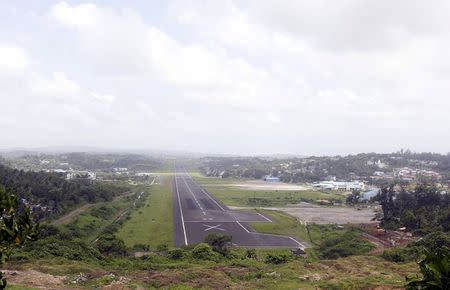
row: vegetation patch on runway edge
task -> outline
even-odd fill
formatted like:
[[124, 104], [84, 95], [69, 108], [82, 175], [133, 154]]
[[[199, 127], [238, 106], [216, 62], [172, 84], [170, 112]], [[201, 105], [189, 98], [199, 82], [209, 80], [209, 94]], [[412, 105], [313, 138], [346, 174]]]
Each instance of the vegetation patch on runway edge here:
[[162, 176], [160, 184], [155, 184], [150, 187], [145, 187], [145, 203], [140, 207], [133, 211], [122, 226], [117, 233], [117, 237], [125, 242], [126, 246], [131, 248], [137, 245], [142, 245], [154, 249], [161, 245], [165, 244], [169, 246], [173, 245], [173, 227], [172, 204], [172, 197], [170, 185], [170, 177]]

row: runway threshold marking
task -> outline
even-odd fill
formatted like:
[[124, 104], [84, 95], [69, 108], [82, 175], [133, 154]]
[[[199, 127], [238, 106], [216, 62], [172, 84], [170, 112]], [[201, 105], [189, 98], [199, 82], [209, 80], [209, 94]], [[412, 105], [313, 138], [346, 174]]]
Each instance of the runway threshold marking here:
[[195, 195], [190, 188], [188, 184], [184, 178], [183, 179], [182, 177], [183, 181], [188, 189], [189, 193], [190, 192], [194, 199], [201, 211], [202, 211], [203, 215], [206, 215], [206, 212], [205, 211], [199, 202]]
[[185, 225], [183, 214], [180, 198], [179, 192], [178, 190], [177, 177], [175, 174], [175, 182], [177, 194], [179, 206], [181, 216], [183, 232], [184, 234], [184, 241], [185, 245], [188, 245], [186, 230]]

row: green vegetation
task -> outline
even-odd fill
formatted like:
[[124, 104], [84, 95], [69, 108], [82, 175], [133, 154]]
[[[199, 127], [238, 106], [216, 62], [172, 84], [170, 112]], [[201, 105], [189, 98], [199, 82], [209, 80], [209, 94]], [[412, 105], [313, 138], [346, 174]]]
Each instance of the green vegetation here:
[[326, 238], [322, 241], [317, 249], [321, 258], [328, 259], [336, 259], [341, 257], [345, 257], [353, 255], [361, 255], [367, 253], [374, 248], [373, 244], [365, 240], [360, 239], [357, 231], [353, 230], [349, 230], [341, 234], [335, 234], [331, 237]]
[[173, 241], [173, 228], [172, 205], [172, 197], [169, 177], [161, 177], [161, 184], [150, 187], [143, 188], [145, 201], [141, 207], [133, 211], [128, 219], [118, 231], [117, 237], [123, 240], [128, 248], [138, 245], [144, 245], [154, 249], [160, 244], [172, 245]]
[[402, 189], [397, 193], [393, 186], [383, 188], [377, 198], [382, 206], [381, 225], [386, 228], [391, 229], [396, 229], [403, 226], [417, 235], [422, 235], [433, 232], [442, 231], [450, 232], [450, 194], [438, 189], [434, 186], [423, 184], [418, 184], [412, 192]]
[[439, 232], [435, 232], [425, 236], [421, 239], [417, 241], [410, 243], [406, 247], [402, 248], [395, 248], [389, 249], [384, 251], [382, 255], [386, 260], [399, 263], [413, 261], [421, 259], [422, 255], [425, 250], [435, 253], [441, 252], [445, 252], [450, 253], [450, 233]]
[[[3, 265], [10, 256], [13, 250], [14, 249], [22, 245], [27, 241], [37, 239], [38, 233], [38, 224], [34, 223], [28, 209], [19, 203], [17, 196], [0, 185], [0, 211], [1, 215], [0, 224], [0, 265]], [[7, 285], [6, 278], [3, 277], [3, 273], [0, 272], [0, 289], [5, 289]]]
[[450, 256], [449, 252], [435, 252], [425, 251], [425, 258], [418, 262], [422, 276], [422, 278], [408, 279], [409, 280], [406, 286], [407, 289], [450, 289]]
[[118, 218], [128, 210], [133, 196], [125, 197], [109, 202], [98, 203], [97, 205], [79, 215], [74, 221], [62, 227], [63, 231], [67, 232], [74, 237], [81, 238], [92, 242], [95, 239]]
[[[264, 222], [255, 222], [249, 224], [258, 232], [292, 236], [311, 243], [311, 239], [309, 238], [307, 230], [305, 226], [299, 223], [297, 219], [291, 216], [285, 214], [279, 211], [265, 210], [256, 210], [259, 212], [268, 217], [273, 221], [272, 223]], [[312, 230], [316, 229], [314, 226]], [[316, 234], [315, 230], [313, 234]]]
[[34, 218], [46, 218], [50, 215], [59, 215], [67, 211], [84, 203], [91, 202], [110, 201], [115, 196], [127, 190], [127, 187], [118, 184], [96, 183], [92, 183], [89, 181], [68, 181], [63, 177], [57, 173], [37, 172], [17, 170], [0, 164], [0, 185], [16, 193], [21, 198], [25, 198], [29, 203], [37, 205], [33, 213]]
[[277, 211], [270, 211], [266, 210], [261, 212], [272, 219], [273, 223], [265, 223], [257, 222], [251, 223], [252, 227], [258, 232], [293, 236], [307, 242], [311, 245], [316, 247], [308, 251], [311, 257], [318, 256], [325, 259], [336, 259], [340, 257], [345, 257], [353, 255], [360, 255], [368, 253], [374, 246], [369, 242], [359, 238], [359, 230], [351, 226], [346, 226], [338, 228], [334, 225], [310, 225], [306, 226], [301, 224], [293, 217]]

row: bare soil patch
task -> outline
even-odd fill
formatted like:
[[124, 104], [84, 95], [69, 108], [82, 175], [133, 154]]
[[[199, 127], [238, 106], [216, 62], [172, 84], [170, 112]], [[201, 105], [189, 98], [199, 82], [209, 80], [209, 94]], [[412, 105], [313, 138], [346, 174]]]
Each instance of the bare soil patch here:
[[67, 276], [57, 276], [44, 273], [33, 270], [7, 270], [3, 272], [5, 272], [8, 283], [16, 285], [21, 285], [34, 288], [43, 289], [66, 289], [64, 282]]
[[248, 190], [265, 190], [272, 191], [276, 190], [285, 191], [299, 191], [310, 190], [313, 188], [310, 186], [306, 185], [290, 184], [279, 182], [267, 182], [259, 180], [254, 180], [256, 181], [251, 180], [253, 181], [249, 181], [238, 183], [234, 183], [224, 184], [227, 186], [231, 186], [240, 188]]

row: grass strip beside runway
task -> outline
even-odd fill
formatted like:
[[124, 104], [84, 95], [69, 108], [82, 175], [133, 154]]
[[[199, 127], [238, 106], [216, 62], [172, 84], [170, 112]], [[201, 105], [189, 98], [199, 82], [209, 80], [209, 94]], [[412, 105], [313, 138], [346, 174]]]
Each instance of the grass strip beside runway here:
[[161, 176], [161, 184], [156, 184], [146, 188], [146, 197], [145, 204], [139, 208], [134, 209], [129, 218], [118, 231], [117, 236], [125, 242], [126, 246], [131, 247], [138, 244], [146, 245], [153, 249], [162, 244], [166, 244], [170, 246], [173, 244], [173, 228], [172, 205], [172, 197], [170, 185], [170, 176]]

